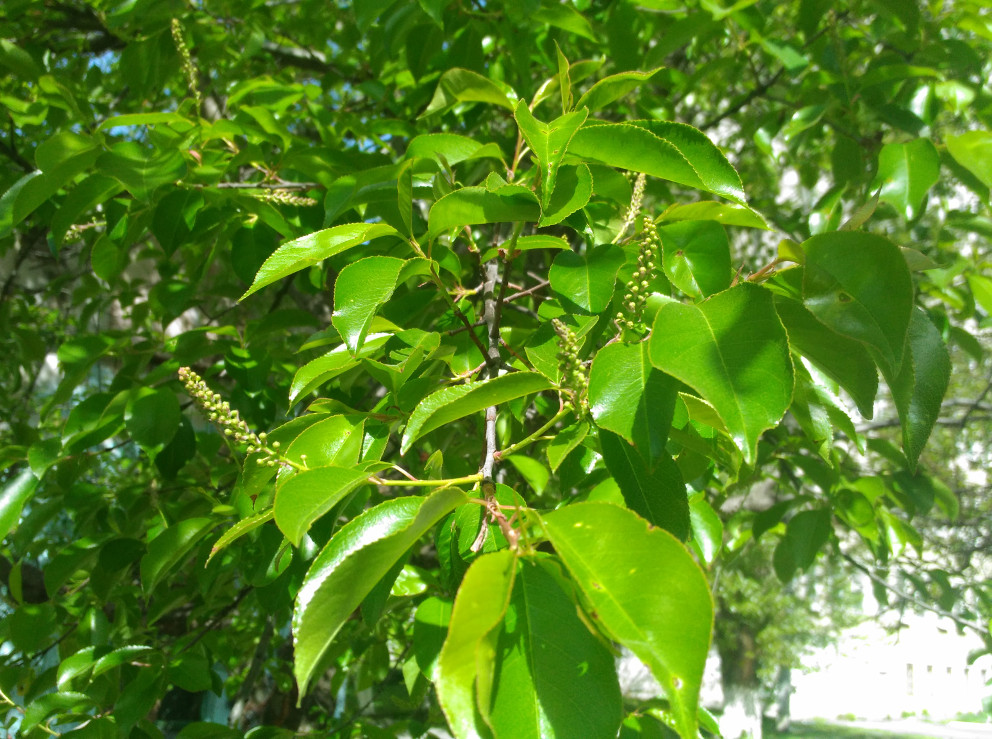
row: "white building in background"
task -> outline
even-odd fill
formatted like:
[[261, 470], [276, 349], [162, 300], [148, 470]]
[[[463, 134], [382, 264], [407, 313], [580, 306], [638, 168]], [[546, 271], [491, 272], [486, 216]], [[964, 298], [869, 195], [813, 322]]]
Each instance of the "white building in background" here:
[[952, 719], [960, 714], [981, 712], [984, 700], [992, 694], [992, 656], [986, 655], [969, 665], [969, 654], [982, 648], [981, 639], [972, 633], [959, 634], [951, 622], [932, 614], [919, 615], [906, 613], [902, 621], [908, 626], [891, 634], [879, 622], [868, 622], [843, 634], [835, 646], [819, 650], [806, 660], [809, 670], [793, 670], [792, 677], [795, 691], [791, 701], [791, 716], [795, 719], [854, 717], [871, 720], [897, 719], [906, 716], [923, 716], [935, 719]]

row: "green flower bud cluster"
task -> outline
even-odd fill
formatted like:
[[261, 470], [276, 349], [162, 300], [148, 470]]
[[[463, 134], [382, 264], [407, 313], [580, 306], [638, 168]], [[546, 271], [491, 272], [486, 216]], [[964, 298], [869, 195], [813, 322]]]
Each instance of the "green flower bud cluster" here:
[[187, 79], [189, 90], [195, 101], [197, 110], [200, 109], [202, 100], [197, 81], [197, 69], [193, 62], [187, 41], [181, 24], [178, 19], [173, 18], [171, 24], [171, 30], [175, 46], [181, 57], [183, 72]]
[[273, 467], [280, 464], [279, 442], [268, 442], [266, 433], [255, 434], [240, 416], [238, 411], [231, 408], [229, 403], [209, 388], [199, 375], [188, 367], [181, 367], [177, 373], [191, 398], [204, 410], [209, 420], [219, 426], [227, 437], [238, 443], [246, 444], [248, 454], [259, 453], [264, 455], [258, 459], [258, 463]]
[[573, 406], [583, 413], [588, 412], [588, 402], [587, 398], [588, 384], [588, 373], [579, 357], [579, 341], [573, 332], [559, 319], [553, 319], [552, 324], [560, 339], [561, 348], [557, 356], [562, 376], [561, 385], [572, 398]]
[[635, 177], [632, 193], [631, 203], [625, 215], [625, 219], [614, 243], [617, 243], [622, 236], [635, 222], [640, 212], [642, 206], [646, 181], [646, 174], [640, 173]]
[[275, 189], [254, 194], [257, 199], [264, 201], [297, 206], [314, 206], [319, 203], [316, 199], [308, 197], [295, 195], [291, 191], [284, 189]]
[[645, 216], [643, 226], [643, 233], [638, 256], [637, 266], [631, 278], [616, 319], [618, 326], [622, 329], [632, 330], [639, 326], [650, 288], [651, 281], [656, 269], [657, 262], [660, 257], [660, 242], [654, 222]]

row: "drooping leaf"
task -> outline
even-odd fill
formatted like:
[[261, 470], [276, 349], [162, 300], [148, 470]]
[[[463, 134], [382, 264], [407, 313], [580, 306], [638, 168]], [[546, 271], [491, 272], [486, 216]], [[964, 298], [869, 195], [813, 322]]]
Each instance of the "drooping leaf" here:
[[613, 656], [601, 640], [597, 639], [577, 616], [575, 602], [561, 588], [556, 562], [524, 559], [519, 563], [510, 600], [497, 641], [491, 705], [487, 717], [495, 736], [541, 739], [548, 737], [580, 737], [611, 739], [615, 737], [621, 717], [621, 696]]
[[321, 659], [344, 623], [376, 584], [420, 537], [450, 511], [467, 501], [465, 493], [453, 488], [444, 488], [424, 497], [404, 497], [386, 501], [349, 522], [336, 533], [313, 562], [298, 592], [293, 614], [294, 672], [301, 696], [306, 693]]
[[832, 533], [831, 514], [829, 510], [820, 509], [799, 512], [786, 524], [786, 534], [776, 548], [773, 559], [773, 564], [777, 575], [782, 582], [787, 582], [792, 579], [796, 571], [807, 570], [813, 563], [817, 555]]
[[793, 372], [786, 333], [774, 308], [771, 293], [749, 282], [715, 295], [697, 306], [670, 303], [663, 305], [656, 316], [650, 340], [650, 358], [655, 366], [697, 390], [715, 408], [749, 465], [756, 459], [758, 437], [780, 421], [792, 400]]
[[940, 165], [937, 150], [929, 139], [923, 138], [904, 143], [891, 143], [884, 145], [879, 155], [879, 167], [873, 187], [880, 187], [879, 201], [890, 203], [905, 219], [914, 220], [919, 214], [925, 197], [930, 188], [938, 181]]
[[898, 372], [894, 373], [882, 364], [883, 375], [890, 388], [898, 411], [903, 434], [903, 446], [911, 469], [915, 470], [920, 454], [940, 414], [942, 401], [948, 386], [951, 366], [947, 350], [938, 330], [922, 309], [916, 308], [912, 314], [907, 339], [907, 353]]
[[714, 221], [726, 226], [738, 226], [756, 228], [768, 230], [769, 226], [760, 214], [746, 206], [733, 203], [722, 203], [714, 201], [702, 201], [697, 203], [675, 204], [668, 207], [658, 218], [659, 223], [686, 221]]
[[433, 97], [428, 106], [420, 116], [422, 118], [433, 113], [444, 111], [459, 102], [481, 102], [506, 108], [511, 111], [514, 109], [514, 102], [508, 94], [508, 90], [499, 84], [470, 70], [457, 68], [446, 71], [441, 77]]
[[820, 322], [798, 301], [776, 296], [775, 307], [786, 329], [792, 349], [808, 359], [848, 392], [865, 418], [872, 418], [873, 406], [878, 386], [878, 374], [875, 366], [863, 344], [839, 334]]
[[401, 270], [405, 264], [405, 260], [384, 256], [372, 256], [347, 265], [339, 274], [334, 287], [334, 311], [331, 321], [352, 354], [356, 354], [362, 346], [377, 310], [392, 296]]
[[865, 233], [849, 231], [819, 234], [803, 243], [806, 256], [803, 284], [803, 303], [816, 318], [837, 333], [857, 340], [876, 350], [889, 371], [898, 372], [902, 361], [913, 304], [913, 284], [906, 262], [897, 246], [883, 237]]
[[148, 448], [163, 446], [171, 440], [178, 430], [182, 416], [179, 403], [174, 393], [165, 389], [153, 391], [149, 389], [141, 393], [127, 405], [124, 414], [125, 425], [132, 438], [143, 447]]
[[593, 179], [588, 166], [583, 164], [574, 167], [570, 166], [565, 166], [560, 169], [555, 188], [538, 224], [541, 227], [555, 225], [585, 206], [589, 201], [593, 191]]
[[575, 134], [569, 147], [570, 153], [585, 160], [600, 162], [613, 167], [639, 172], [717, 194], [741, 205], [746, 203], [739, 176], [720, 151], [699, 131], [683, 124], [644, 121], [632, 123], [586, 125]]
[[647, 341], [637, 344], [612, 343], [598, 352], [590, 369], [588, 395], [590, 410], [597, 426], [619, 435], [634, 446], [649, 466], [664, 452], [674, 411], [677, 394], [677, 383], [669, 376], [654, 367], [651, 363]]
[[147, 550], [140, 563], [140, 571], [142, 587], [146, 594], [150, 594], [166, 575], [186, 558], [192, 549], [217, 523], [214, 519], [203, 517], [181, 519], [167, 528], [149, 543]]
[[600, 432], [600, 444], [607, 469], [619, 487], [627, 506], [650, 523], [666, 530], [681, 541], [685, 541], [689, 535], [689, 510], [684, 481], [678, 468], [672, 458], [662, 453], [649, 465], [637, 451], [617, 435], [605, 430]]
[[540, 205], [535, 194], [526, 187], [505, 184], [494, 191], [482, 186], [464, 187], [446, 195], [432, 205], [429, 215], [429, 235], [432, 240], [449, 229], [470, 225], [503, 222], [538, 221], [541, 215]]
[[564, 460], [583, 440], [589, 432], [589, 424], [583, 420], [568, 426], [555, 434], [548, 444], [546, 451], [549, 465], [552, 472], [556, 471]]
[[211, 550], [206, 562], [208, 564], [214, 556], [222, 551], [234, 541], [256, 529], [274, 518], [274, 512], [271, 507], [268, 510], [250, 517], [243, 519], [235, 524], [229, 529], [216, 541]]
[[651, 527], [633, 513], [608, 503], [575, 503], [541, 517], [553, 546], [590, 605], [590, 617], [614, 639], [628, 648], [647, 665], [668, 696], [679, 733], [685, 737], [696, 737], [696, 711], [713, 621], [713, 605], [705, 576], [683, 546], [667, 532]]
[[401, 453], [405, 453], [418, 438], [450, 422], [493, 406], [540, 391], [549, 389], [553, 386], [544, 376], [534, 372], [514, 372], [488, 380], [447, 387], [433, 393], [420, 402], [411, 415], [402, 438]]
[[568, 251], [557, 254], [549, 272], [549, 278], [552, 289], [566, 307], [575, 306], [579, 311], [589, 313], [600, 313], [608, 307], [613, 296], [617, 273], [624, 262], [624, 255], [619, 247], [612, 245], [600, 245], [583, 254]]
[[438, 661], [438, 676], [436, 684], [438, 699], [456, 739], [493, 735], [480, 716], [477, 694], [486, 696], [485, 706], [487, 711], [494, 666], [495, 632], [506, 611], [516, 570], [516, 558], [511, 551], [506, 549], [481, 556], [470, 566], [463, 579], [456, 595], [447, 636]]
[[328, 228], [288, 242], [279, 247], [263, 264], [256, 275], [251, 287], [240, 297], [241, 301], [260, 289], [288, 276], [362, 243], [385, 236], [398, 236], [399, 232], [388, 224], [352, 223]]
[[24, 505], [30, 499], [38, 485], [39, 478], [34, 475], [29, 467], [25, 467], [22, 471], [7, 482], [0, 491], [0, 543], [17, 524], [20, 519]]
[[307, 363], [297, 371], [291, 384], [289, 400], [292, 405], [325, 382], [359, 365], [361, 357], [374, 352], [383, 346], [389, 338], [391, 334], [373, 334], [367, 336], [356, 357], [350, 353], [346, 345], [342, 345], [322, 356]]

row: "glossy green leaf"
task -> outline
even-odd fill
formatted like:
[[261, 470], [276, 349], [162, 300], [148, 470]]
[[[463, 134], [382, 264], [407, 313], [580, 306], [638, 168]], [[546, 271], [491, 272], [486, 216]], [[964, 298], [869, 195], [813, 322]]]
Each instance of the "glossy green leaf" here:
[[655, 368], [651, 363], [647, 341], [637, 344], [610, 343], [598, 352], [591, 366], [589, 376], [588, 399], [591, 413], [598, 427], [614, 432], [631, 443], [649, 465], [664, 451], [672, 421], [677, 393], [677, 383], [669, 376]]
[[652, 527], [633, 513], [608, 503], [575, 503], [541, 517], [553, 546], [588, 602], [591, 619], [644, 662], [664, 689], [676, 719], [676, 727], [683, 737], [696, 737], [696, 711], [713, 621], [713, 604], [705, 577], [686, 549], [669, 533]]
[[786, 329], [792, 349], [808, 359], [850, 394], [864, 418], [872, 418], [874, 402], [878, 387], [878, 372], [864, 345], [837, 333], [819, 321], [798, 301], [776, 296], [775, 307]]
[[714, 221], [722, 225], [748, 227], [769, 230], [769, 227], [761, 215], [747, 206], [734, 203], [722, 203], [714, 201], [704, 201], [694, 203], [670, 205], [658, 218], [659, 223], [664, 223], [686, 221]]
[[495, 737], [505, 737], [543, 739], [547, 737], [573, 737], [614, 739], [621, 718], [621, 696], [613, 656], [603, 642], [595, 637], [577, 615], [575, 601], [562, 589], [560, 569], [552, 560], [525, 560], [520, 561], [509, 603], [497, 641], [491, 705], [487, 715]]
[[726, 232], [721, 225], [712, 221], [685, 221], [657, 228], [663, 247], [663, 268], [670, 282], [687, 295], [697, 298], [711, 295], [729, 287], [733, 275], [730, 256], [730, 247]]
[[431, 114], [443, 111], [458, 103], [481, 102], [506, 108], [512, 112], [514, 104], [505, 88], [489, 79], [467, 69], [451, 69], [442, 74], [432, 100], [420, 116], [422, 118]]
[[562, 221], [573, 213], [584, 207], [588, 203], [593, 192], [593, 179], [588, 166], [584, 164], [576, 166], [564, 166], [559, 170], [555, 189], [541, 217], [538, 226], [543, 227], [554, 225]]
[[[481, 556], [470, 566], [463, 579], [456, 595], [446, 639], [440, 655], [436, 685], [439, 702], [456, 739], [493, 735], [480, 716], [477, 693], [489, 696], [493, 677], [495, 649], [495, 632], [507, 609], [516, 569], [516, 558], [511, 551], [505, 549]], [[484, 703], [488, 711], [488, 698]]]
[[923, 310], [918, 308], [913, 311], [907, 338], [907, 355], [903, 360], [900, 370], [894, 373], [882, 364], [882, 372], [891, 391], [898, 411], [903, 434], [903, 446], [911, 469], [915, 470], [920, 454], [940, 414], [942, 400], [948, 387], [951, 366], [947, 349], [937, 329]]
[[656, 316], [650, 341], [650, 358], [655, 366], [692, 387], [717, 411], [747, 462], [751, 464], [756, 459], [758, 436], [778, 424], [792, 400], [793, 372], [786, 333], [775, 311], [770, 292], [758, 286], [746, 283], [713, 296], [697, 306], [670, 303], [663, 305]]
[[418, 438], [448, 423], [484, 409], [551, 388], [551, 383], [543, 376], [534, 372], [514, 372], [488, 380], [451, 386], [437, 391], [428, 396], [417, 405], [410, 417], [402, 438], [401, 453], [405, 453]]
[[628, 508], [638, 514], [650, 523], [666, 530], [681, 541], [688, 540], [690, 521], [685, 485], [678, 467], [670, 457], [662, 453], [649, 465], [637, 451], [619, 436], [604, 430], [599, 435], [603, 458], [609, 472], [618, 485]]
[[353, 223], [328, 228], [288, 242], [279, 247], [263, 264], [256, 275], [251, 287], [241, 296], [242, 300], [262, 288], [290, 275], [358, 245], [377, 238], [388, 236], [399, 236], [399, 232], [387, 224]]
[[298, 464], [312, 468], [331, 466], [348, 467], [358, 463], [362, 444], [364, 425], [364, 417], [360, 415], [333, 415], [316, 421], [301, 431], [283, 452], [285, 458]]
[[357, 353], [363, 344], [377, 310], [392, 296], [401, 270], [405, 264], [404, 260], [385, 256], [372, 256], [347, 265], [339, 274], [335, 283], [332, 322], [352, 354]]
[[711, 567], [716, 560], [723, 546], [723, 535], [724, 527], [719, 515], [707, 501], [704, 493], [695, 493], [689, 499], [689, 512], [692, 536], [691, 541], [692, 546], [702, 562]]
[[325, 653], [341, 627], [375, 585], [417, 540], [446, 514], [467, 500], [464, 493], [454, 488], [445, 488], [425, 497], [405, 497], [386, 501], [355, 518], [338, 531], [313, 562], [297, 595], [293, 616], [294, 654], [294, 672], [301, 696], [305, 694]]
[[83, 693], [68, 691], [61, 691], [43, 695], [34, 700], [25, 710], [19, 724], [19, 731], [25, 733], [30, 732], [47, 719], [54, 716], [72, 716], [81, 717], [87, 715], [87, 711], [94, 703], [93, 699]]
[[[560, 237], [543, 234], [533, 234], [518, 238], [515, 244], [514, 255], [527, 251], [538, 249], [571, 250], [571, 246], [566, 240]], [[485, 262], [497, 255], [501, 249], [505, 251], [503, 247], [486, 249], [482, 254], [481, 261]]]
[[498, 154], [498, 149], [494, 150], [491, 145], [482, 144], [468, 137], [451, 133], [429, 133], [415, 137], [410, 142], [404, 155], [408, 158], [428, 158], [440, 163], [444, 162], [451, 166], [482, 156], [493, 156]]
[[451, 192], [434, 203], [429, 214], [429, 235], [432, 240], [449, 229], [470, 225], [503, 222], [536, 221], [540, 218], [541, 212], [537, 197], [527, 187], [506, 184], [494, 190], [481, 186], [466, 187]]
[[302, 471], [292, 477], [278, 488], [274, 505], [274, 514], [276, 523], [290, 541], [297, 547], [312, 523], [330, 510], [348, 494], [366, 482], [369, 474], [361, 469], [327, 466]]
[[862, 342], [877, 351], [890, 371], [898, 372], [903, 356], [913, 303], [913, 284], [906, 262], [897, 246], [883, 237], [859, 232], [837, 232], [816, 235], [802, 244], [806, 255], [803, 285], [803, 303], [816, 318], [837, 333]]
[[600, 313], [608, 307], [613, 297], [617, 273], [624, 262], [623, 250], [614, 245], [600, 245], [582, 254], [569, 251], [559, 253], [555, 258], [549, 271], [549, 278], [552, 290], [556, 293], [565, 308], [571, 312]]
[[219, 553], [233, 542], [238, 539], [256, 529], [274, 518], [274, 512], [271, 507], [268, 510], [253, 516], [243, 519], [235, 524], [222, 535], [213, 545], [206, 561], [206, 565]]
[[309, 362], [297, 370], [290, 387], [289, 401], [291, 405], [296, 403], [300, 398], [308, 394], [325, 382], [359, 365], [361, 357], [372, 354], [385, 344], [391, 335], [379, 333], [366, 336], [357, 356], [351, 355], [346, 345], [342, 345], [322, 356]]
[[583, 94], [575, 105], [577, 109], [587, 108], [592, 111], [601, 110], [611, 103], [627, 94], [649, 80], [662, 69], [658, 68], [647, 72], [633, 71], [620, 73], [608, 76], [598, 81], [587, 91]]
[[909, 220], [915, 219], [919, 214], [928, 191], [938, 181], [940, 165], [938, 153], [932, 142], [928, 139], [921, 138], [905, 143], [891, 143], [884, 145], [880, 153], [878, 171], [872, 187], [880, 187], [879, 200], [891, 204], [904, 217]]
[[34, 475], [29, 467], [25, 467], [21, 472], [7, 481], [0, 490], [0, 543], [17, 524], [20, 519], [23, 508], [26, 503], [30, 499], [37, 487], [39, 478]]
[[958, 135], [947, 136], [946, 141], [947, 149], [956, 161], [973, 174], [987, 187], [992, 189], [992, 131], [971, 131]]
[[140, 573], [143, 591], [150, 594], [165, 576], [189, 556], [190, 552], [200, 539], [206, 535], [217, 522], [213, 519], [202, 517], [179, 520], [167, 528], [148, 544], [147, 552], [142, 558], [140, 564]]
[[746, 204], [740, 177], [716, 146], [699, 131], [687, 125], [667, 122], [642, 122], [586, 125], [575, 134], [569, 148], [571, 154], [585, 160], [599, 162], [614, 167], [639, 172], [717, 194], [741, 205]]
[[[569, 142], [574, 134], [585, 121], [589, 113], [585, 109], [565, 114], [549, 123], [544, 123], [536, 119], [525, 102], [521, 100], [516, 106], [514, 115], [523, 138], [538, 159], [541, 169], [542, 206], [547, 210], [557, 184], [558, 170], [567, 151]], [[540, 225], [546, 225], [547, 212]], [[590, 175], [589, 179], [590, 193], [592, 181]]]

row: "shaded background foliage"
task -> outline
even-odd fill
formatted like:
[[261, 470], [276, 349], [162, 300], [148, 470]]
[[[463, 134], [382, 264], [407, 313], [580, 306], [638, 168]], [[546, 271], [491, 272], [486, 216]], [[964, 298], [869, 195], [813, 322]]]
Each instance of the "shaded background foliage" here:
[[[503, 2], [27, 2], [8, 0], [0, 11], [0, 107], [0, 193], [0, 409], [5, 653], [0, 688], [35, 713], [8, 712], [8, 719], [43, 725], [59, 713], [97, 716], [75, 734], [157, 736], [193, 719], [229, 720], [237, 731], [261, 725], [414, 735], [445, 722], [429, 682], [431, 642], [429, 597], [442, 613], [464, 574], [479, 510], [458, 525], [471, 533], [453, 558], [440, 557], [430, 537], [413, 549], [399, 586], [383, 585], [322, 658], [328, 669], [298, 707], [289, 628], [295, 598], [313, 558], [337, 528], [336, 515], [317, 520], [298, 551], [270, 524], [207, 560], [218, 537], [272, 494], [266, 480], [241, 473], [243, 454], [195, 411], [175, 376], [180, 366], [193, 365], [256, 431], [277, 428], [314, 398], [296, 371], [334, 346], [335, 285], [351, 255], [320, 260], [239, 303], [266, 259], [285, 241], [348, 222], [380, 223], [420, 235], [427, 229], [429, 204], [492, 173], [527, 173], [512, 105], [544, 96], [541, 121], [558, 116], [561, 55], [569, 61], [573, 97], [603, 121], [677, 121], [695, 126], [717, 143], [740, 174], [749, 203], [773, 230], [742, 228], [749, 215], [670, 215], [661, 237], [699, 250], [699, 269], [687, 277], [669, 264], [651, 289], [697, 300], [729, 286], [732, 275], [769, 277], [777, 255], [796, 257], [799, 242], [852, 225], [910, 248], [917, 302], [961, 367], [917, 476], [909, 473], [893, 403], [878, 401], [874, 421], [846, 421], [804, 381], [784, 422], [762, 436], [754, 464], [742, 464], [699, 409], [689, 432], [707, 434], [706, 453], [680, 457], [682, 475], [697, 492], [690, 545], [711, 573], [757, 558], [750, 571], [800, 579], [821, 547], [836, 551], [896, 589], [894, 605], [909, 595], [987, 634], [990, 590], [979, 541], [988, 536], [986, 491], [969, 472], [988, 464], [989, 191], [992, 175], [989, 48], [992, 20], [984, 3], [821, 2]], [[453, 310], [425, 290], [405, 289], [379, 310], [380, 324], [430, 325], [445, 334], [432, 371], [408, 381], [399, 406], [408, 415], [441, 375], [466, 374], [485, 360]], [[586, 497], [611, 474], [588, 447], [559, 461], [509, 457], [501, 481], [521, 491], [530, 506], [549, 508], [575, 491]], [[565, 237], [578, 251], [614, 239], [631, 198], [632, 182], [604, 165], [593, 165], [594, 198], [541, 233]], [[431, 436], [403, 462], [419, 478], [470, 476], [478, 470], [483, 424], [471, 418]], [[503, 338], [517, 349], [529, 340], [541, 297], [555, 296], [555, 251], [531, 250], [514, 262], [515, 292], [535, 291], [506, 305]], [[482, 315], [482, 271], [463, 243], [436, 249], [442, 279], [471, 321]], [[327, 411], [373, 408], [390, 372], [367, 366], [348, 369], [320, 390]], [[460, 133], [478, 144], [422, 150], [437, 163], [410, 180], [412, 213], [399, 211], [397, 170], [418, 135]], [[644, 213], [701, 200], [699, 191], [649, 176]], [[767, 623], [743, 585], [716, 600], [728, 612], [717, 623]], [[502, 440], [519, 440], [558, 409], [549, 396], [533, 411], [499, 423]], [[651, 731], [649, 706], [626, 705], [628, 734]], [[382, 496], [365, 490], [335, 512], [349, 519]], [[646, 72], [586, 97], [595, 81], [634, 69]], [[511, 238], [510, 228], [476, 233], [480, 249]], [[364, 431], [381, 438], [389, 419], [366, 418]], [[595, 314], [614, 297], [611, 275], [606, 297], [586, 296]], [[735, 632], [717, 627], [716, 640], [729, 653]], [[767, 654], [767, 673], [796, 655]], [[796, 539], [820, 545], [796, 554]], [[939, 559], [919, 564], [923, 545]], [[788, 276], [770, 281], [787, 294]], [[394, 253], [374, 245], [361, 255]], [[494, 530], [492, 550], [507, 543]]]

